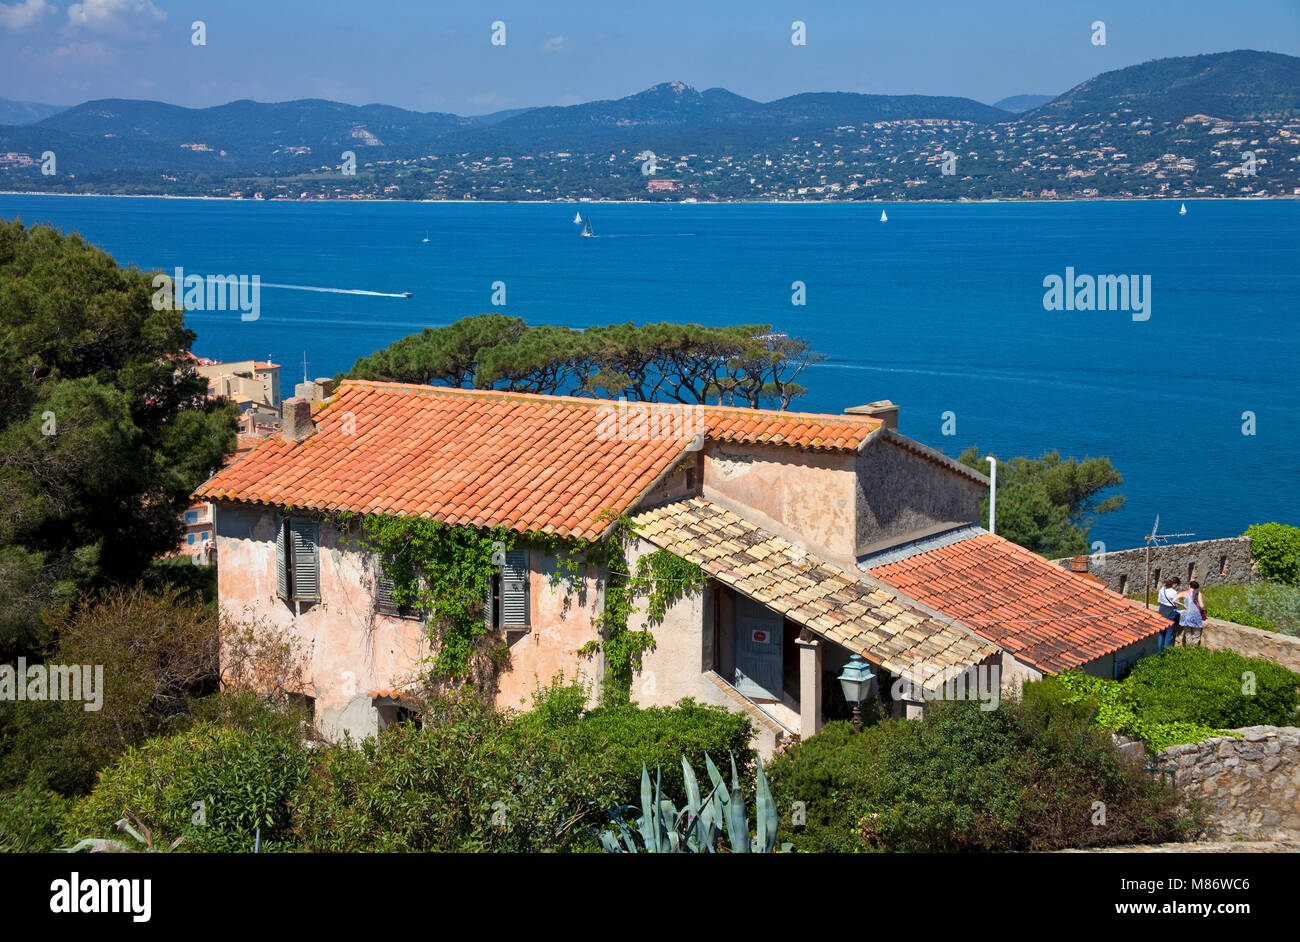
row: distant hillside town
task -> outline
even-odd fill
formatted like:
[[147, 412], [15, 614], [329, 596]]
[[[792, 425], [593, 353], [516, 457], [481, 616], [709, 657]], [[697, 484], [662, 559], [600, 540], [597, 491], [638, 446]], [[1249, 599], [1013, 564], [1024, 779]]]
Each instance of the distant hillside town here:
[[[93, 101], [0, 130], [0, 189], [25, 192], [184, 195], [252, 199], [803, 201], [1287, 197], [1300, 196], [1300, 59], [1273, 53], [1241, 51], [1159, 60], [1103, 74], [1025, 112], [1011, 110], [1039, 99], [1014, 95], [996, 107], [957, 97], [806, 93], [762, 104], [720, 88], [699, 91], [682, 82], [667, 82], [623, 99], [468, 117], [312, 100], [270, 104], [242, 101], [203, 110], [126, 100]], [[40, 106], [12, 102], [7, 114], [41, 114]]]

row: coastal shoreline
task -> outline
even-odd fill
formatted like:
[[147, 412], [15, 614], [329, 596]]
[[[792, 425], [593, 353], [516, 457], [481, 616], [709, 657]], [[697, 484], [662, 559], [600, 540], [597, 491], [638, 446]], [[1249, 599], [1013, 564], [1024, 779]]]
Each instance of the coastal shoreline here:
[[522, 205], [710, 205], [898, 205], [982, 205], [1008, 203], [1055, 204], [1060, 203], [1157, 202], [1300, 201], [1300, 194], [1256, 196], [1163, 196], [1076, 198], [1006, 198], [945, 200], [931, 199], [907, 200], [699, 200], [694, 201], [589, 199], [507, 200], [440, 199], [416, 200], [396, 198], [336, 199], [305, 199], [286, 197], [268, 199], [222, 196], [190, 196], [160, 194], [72, 193], [0, 190], [0, 196], [26, 196], [188, 200], [245, 203], [366, 203]]

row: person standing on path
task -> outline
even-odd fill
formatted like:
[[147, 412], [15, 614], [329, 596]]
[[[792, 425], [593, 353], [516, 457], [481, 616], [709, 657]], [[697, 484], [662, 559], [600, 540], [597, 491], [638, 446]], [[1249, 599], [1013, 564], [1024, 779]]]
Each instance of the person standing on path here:
[[1199, 583], [1192, 579], [1187, 590], [1176, 597], [1183, 600], [1185, 606], [1180, 615], [1180, 620], [1182, 631], [1182, 642], [1184, 647], [1191, 645], [1199, 646], [1206, 612], [1203, 603], [1199, 590]]
[[1158, 637], [1158, 651], [1162, 651], [1174, 643], [1176, 630], [1180, 623], [1181, 613], [1177, 606], [1179, 595], [1177, 588], [1179, 581], [1175, 576], [1166, 579], [1160, 592], [1158, 598], [1160, 614], [1170, 620], [1169, 626], [1163, 630]]

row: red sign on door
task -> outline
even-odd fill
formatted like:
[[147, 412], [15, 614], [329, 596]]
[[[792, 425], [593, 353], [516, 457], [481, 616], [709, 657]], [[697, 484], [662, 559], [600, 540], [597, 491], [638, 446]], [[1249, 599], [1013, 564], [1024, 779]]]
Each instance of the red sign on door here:
[[760, 644], [766, 644], [769, 640], [768, 632], [764, 630], [753, 630], [751, 636], [753, 643]]

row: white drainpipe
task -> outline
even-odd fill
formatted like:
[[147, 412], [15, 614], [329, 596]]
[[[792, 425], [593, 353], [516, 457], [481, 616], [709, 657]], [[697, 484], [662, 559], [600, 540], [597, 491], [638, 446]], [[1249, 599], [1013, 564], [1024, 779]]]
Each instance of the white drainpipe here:
[[995, 533], [996, 507], [997, 465], [997, 459], [989, 455], [986, 459], [990, 465], [990, 496], [988, 529], [990, 533]]

